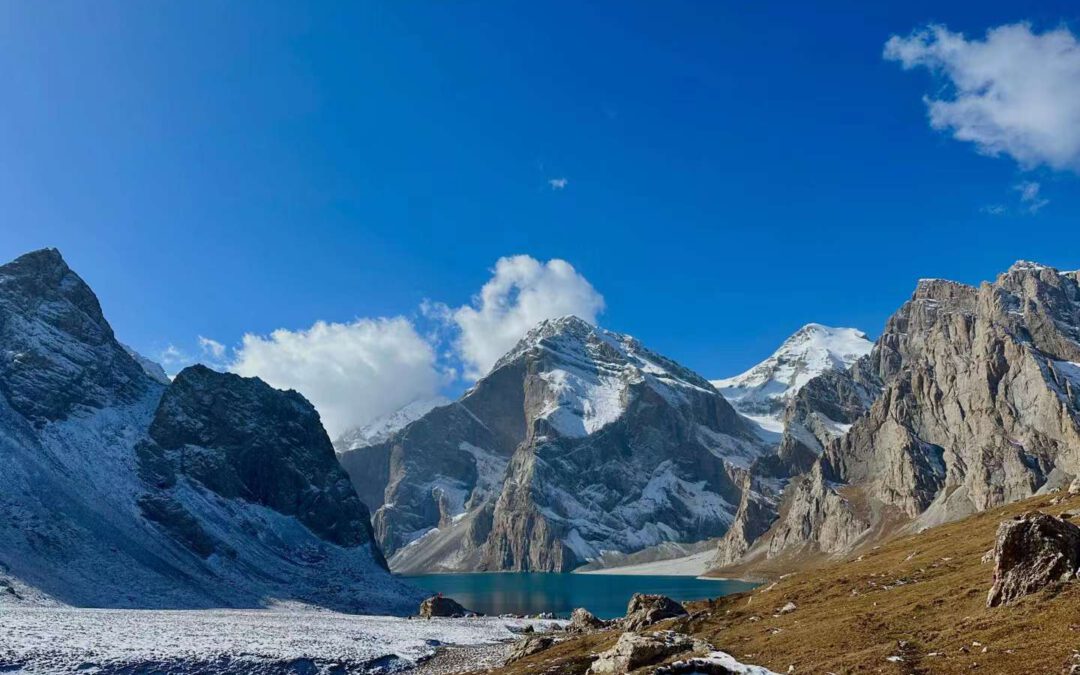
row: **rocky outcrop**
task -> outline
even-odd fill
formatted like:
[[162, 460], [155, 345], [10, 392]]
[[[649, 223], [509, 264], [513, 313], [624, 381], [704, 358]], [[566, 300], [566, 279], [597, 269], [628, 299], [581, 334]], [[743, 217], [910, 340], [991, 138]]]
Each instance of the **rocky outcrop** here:
[[30, 254], [0, 268], [0, 508], [0, 568], [24, 596], [47, 602], [96, 607], [194, 608], [206, 607], [262, 607], [270, 603], [295, 601], [344, 610], [407, 614], [421, 595], [389, 574], [374, 542], [367, 512], [338, 463], [315, 410], [297, 393], [275, 391], [263, 383], [196, 367], [185, 370], [171, 384], [149, 362], [139, 362], [116, 339], [93, 293], [53, 249]]
[[1074, 579], [1080, 566], [1080, 527], [1066, 520], [1037, 512], [1031, 512], [1000, 524], [994, 549], [994, 580], [987, 599], [988, 608], [1012, 603], [1024, 596], [1038, 591], [1050, 585]]
[[636, 669], [655, 664], [675, 655], [693, 650], [696, 642], [688, 636], [668, 631], [655, 632], [657, 633], [643, 634], [632, 632], [624, 632], [613, 647], [599, 654], [588, 670], [589, 675], [624, 675]]
[[440, 594], [431, 596], [425, 599], [420, 605], [418, 614], [421, 618], [444, 617], [463, 617], [471, 613], [457, 602], [451, 598], [445, 597]]
[[686, 609], [679, 603], [666, 596], [659, 595], [635, 593], [629, 601], [626, 614], [621, 625], [628, 630], [637, 630], [663, 620], [687, 615]]
[[502, 570], [568, 571], [608, 551], [629, 553], [670, 541], [699, 541], [725, 533], [741, 497], [740, 482], [749, 464], [769, 448], [705, 379], [646, 348], [632, 338], [596, 328], [572, 316], [540, 323], [457, 403], [435, 409], [402, 429], [385, 443], [342, 453], [341, 459], [361, 496], [375, 507], [374, 527], [395, 571]]
[[587, 632], [605, 627], [607, 623], [597, 617], [585, 608], [577, 608], [572, 611], [568, 630], [579, 632]]
[[[921, 280], [912, 297], [887, 323], [871, 354], [841, 375], [827, 375], [805, 386], [806, 407], [792, 406], [785, 440], [802, 449], [761, 469], [763, 475], [778, 464], [796, 470], [809, 454], [801, 450], [821, 448], [821, 455], [803, 477], [792, 479], [777, 507], [777, 521], [749, 547], [738, 541], [730, 549], [747, 557], [803, 551], [841, 554], [901, 524], [916, 530], [1033, 495], [1038, 491], [1065, 487], [1080, 471], [1080, 289], [1077, 274], [1021, 261], [992, 282], [976, 287], [940, 280]], [[730, 562], [734, 555], [722, 555], [722, 562]]]
[[142, 457], [170, 462], [172, 471], [184, 474], [225, 499], [242, 499], [297, 518], [321, 539], [346, 547], [370, 543], [373, 538], [369, 512], [357, 496], [346, 473], [338, 463], [330, 441], [313, 406], [297, 392], [276, 390], [258, 379], [217, 372], [203, 366], [194, 366], [181, 370], [163, 396], [148, 432], [154, 444], [144, 447]]

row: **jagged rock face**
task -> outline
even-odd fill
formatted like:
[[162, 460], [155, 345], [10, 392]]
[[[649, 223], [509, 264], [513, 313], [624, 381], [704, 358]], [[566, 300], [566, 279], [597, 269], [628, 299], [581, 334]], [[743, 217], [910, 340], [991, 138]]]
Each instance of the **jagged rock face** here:
[[[871, 368], [870, 356], [866, 355], [856, 360], [847, 370], [828, 370], [807, 382], [788, 399], [782, 417], [783, 431], [776, 453], [764, 456], [753, 465], [744, 480], [744, 493], [734, 523], [718, 544], [713, 566], [724, 566], [737, 563], [761, 536], [775, 525], [776, 530], [763, 554], [774, 554], [822, 529], [831, 531], [821, 533], [822, 545], [829, 551], [839, 550], [844, 542], [853, 541], [858, 532], [851, 532], [863, 521], [843, 508], [847, 501], [826, 492], [820, 469], [813, 471], [825, 447], [846, 433], [854, 422], [867, 411], [880, 390], [880, 383]], [[844, 513], [834, 523], [831, 512], [839, 507]], [[778, 523], [783, 511], [785, 522]], [[784, 507], [794, 501], [794, 508]]]
[[94, 294], [81, 278], [70, 269], [56, 249], [46, 249], [24, 255], [0, 269], [0, 390], [14, 409], [36, 425], [66, 418], [76, 406], [99, 408], [115, 403], [132, 403], [148, 390], [147, 382], [141, 369], [116, 341]]
[[737, 480], [766, 446], [704, 378], [648, 350], [629, 337], [597, 329], [576, 318], [566, 317], [538, 325], [456, 404], [437, 409], [403, 429], [388, 443], [343, 454], [342, 459], [361, 495], [382, 506], [375, 514], [376, 533], [391, 557], [391, 568], [400, 571], [463, 569], [568, 571], [607, 550], [630, 552], [669, 540], [696, 541], [725, 532], [740, 496]]
[[180, 372], [163, 396], [148, 433], [174, 471], [181, 472], [226, 499], [241, 499], [268, 507], [285, 515], [294, 516], [321, 538], [347, 548], [372, 541], [369, 511], [357, 496], [344, 470], [338, 463], [330, 441], [313, 406], [297, 392], [276, 390], [258, 379], [217, 372], [203, 366], [192, 366]]
[[862, 331], [850, 328], [836, 328], [809, 323], [787, 339], [769, 358], [738, 376], [713, 381], [714, 386], [728, 399], [739, 412], [750, 417], [772, 431], [783, 431], [782, 417], [789, 401], [806, 385], [822, 374], [845, 370], [858, 359], [871, 351], [873, 344]]
[[1010, 521], [1002, 522], [999, 527], [994, 550], [995, 567], [993, 584], [988, 594], [987, 605], [991, 607], [1012, 603], [1051, 584], [1073, 580], [1080, 566], [1080, 527], [1066, 520], [1037, 512], [1031, 512]]
[[[869, 538], [884, 521], [909, 522], [913, 528], [927, 527], [1032, 495], [1041, 489], [1063, 486], [1080, 471], [1080, 291], [1077, 275], [1029, 263], [1019, 263], [996, 279], [977, 288], [943, 280], [921, 280], [911, 300], [890, 318], [869, 359], [856, 364], [846, 375], [855, 395], [837, 397], [849, 401], [850, 428], [834, 438], [813, 434], [826, 449], [805, 480], [786, 492], [777, 513], [785, 513], [754, 548], [772, 555], [803, 548], [839, 553]], [[877, 394], [865, 414], [857, 415], [865, 393]], [[831, 376], [827, 389], [841, 394], [843, 377]], [[812, 407], [823, 412], [826, 408], [819, 399]], [[856, 501], [842, 498], [844, 492], [860, 497]]]
[[404, 613], [415, 607], [421, 595], [389, 575], [372, 539], [366, 512], [341, 467], [312, 407], [297, 394], [274, 391], [263, 383], [192, 367], [167, 386], [128, 354], [102, 316], [96, 297], [55, 251], [41, 251], [0, 267], [0, 472], [0, 569], [35, 601], [102, 607], [192, 608], [213, 607], [260, 607], [277, 600], [311, 603], [342, 610]]
[[1080, 289], [1075, 275], [1028, 264], [1017, 264], [992, 284], [983, 284], [979, 289], [942, 281], [922, 281], [913, 298], [890, 321], [872, 358], [885, 388], [867, 414], [844, 437], [830, 447], [826, 456], [833, 476], [847, 483], [866, 484], [873, 497], [913, 518], [929, 510], [927, 521], [939, 522], [1029, 496], [1045, 484], [1054, 470], [1072, 476], [1080, 470], [1080, 362]]

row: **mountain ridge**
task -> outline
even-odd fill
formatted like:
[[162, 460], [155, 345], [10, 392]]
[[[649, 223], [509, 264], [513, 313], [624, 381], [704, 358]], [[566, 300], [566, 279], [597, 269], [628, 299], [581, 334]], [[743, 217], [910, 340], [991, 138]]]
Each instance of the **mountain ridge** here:
[[261, 607], [278, 603], [312, 604], [347, 611], [408, 612], [421, 594], [387, 574], [364, 510], [335, 456], [315, 410], [298, 393], [276, 391], [260, 381], [217, 372], [198, 366], [186, 369], [167, 385], [156, 379], [117, 341], [92, 290], [53, 248], [30, 253], [0, 267], [0, 453], [6, 469], [0, 473], [0, 583], [13, 591], [0, 594], [0, 603], [53, 603], [97, 607], [203, 608], [210, 607]]

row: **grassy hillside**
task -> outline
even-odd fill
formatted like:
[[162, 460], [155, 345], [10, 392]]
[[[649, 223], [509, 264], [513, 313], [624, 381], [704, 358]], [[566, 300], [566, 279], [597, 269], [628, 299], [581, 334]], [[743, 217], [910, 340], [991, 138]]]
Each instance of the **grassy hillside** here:
[[[745, 662], [763, 665], [783, 674], [793, 665], [795, 673], [969, 673], [973, 671], [1009, 675], [1067, 672], [1080, 658], [1080, 583], [1072, 583], [1027, 597], [1015, 606], [989, 609], [984, 605], [992, 579], [992, 562], [982, 562], [983, 555], [992, 547], [999, 522], [1034, 508], [1055, 515], [1080, 507], [1080, 497], [1069, 498], [1055, 505], [1044, 495], [914, 535], [895, 538], [849, 559], [799, 571], [751, 592], [688, 605], [694, 618], [659, 625], [702, 637]], [[589, 655], [615, 642], [617, 630], [573, 639], [496, 672], [509, 674], [544, 673], [584, 673], [590, 663]], [[798, 608], [789, 614], [777, 615], [777, 609], [792, 601]]]

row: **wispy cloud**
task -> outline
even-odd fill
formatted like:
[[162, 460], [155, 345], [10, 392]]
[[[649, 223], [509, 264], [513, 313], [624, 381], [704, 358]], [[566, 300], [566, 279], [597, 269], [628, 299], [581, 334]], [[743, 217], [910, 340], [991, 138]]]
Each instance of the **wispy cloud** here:
[[220, 360], [225, 356], [226, 350], [225, 345], [215, 340], [198, 335], [198, 344], [204, 355], [216, 360]]
[[1041, 186], [1038, 182], [1032, 181], [1023, 181], [1013, 187], [1020, 193], [1020, 200], [1023, 207], [1030, 213], [1035, 214], [1044, 207], [1049, 204], [1049, 200], [1040, 195]]
[[552, 190], [558, 191], [566, 188], [568, 184], [568, 179], [564, 177], [557, 177], [557, 178], [548, 179], [548, 183]]

